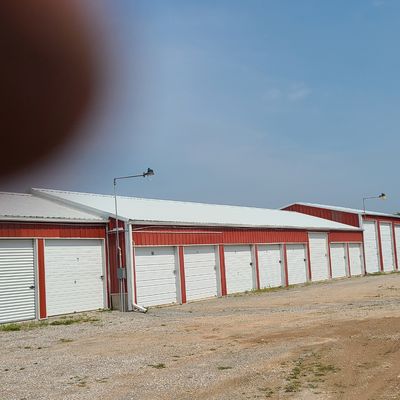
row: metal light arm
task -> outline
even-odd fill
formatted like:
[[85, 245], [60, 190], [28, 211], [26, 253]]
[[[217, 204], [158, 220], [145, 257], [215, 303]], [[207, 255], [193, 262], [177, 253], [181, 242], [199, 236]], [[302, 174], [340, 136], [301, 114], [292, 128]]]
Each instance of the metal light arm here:
[[141, 177], [153, 176], [154, 175], [154, 171], [152, 169], [148, 168], [146, 172], [143, 172], [142, 174], [123, 176], [114, 178], [114, 186], [116, 186], [117, 180], [121, 180], [125, 179]]
[[363, 212], [365, 215], [366, 211], [365, 200], [374, 199], [378, 199], [385, 200], [386, 198], [386, 194], [384, 193], [382, 193], [378, 196], [374, 196], [364, 197], [363, 200]]

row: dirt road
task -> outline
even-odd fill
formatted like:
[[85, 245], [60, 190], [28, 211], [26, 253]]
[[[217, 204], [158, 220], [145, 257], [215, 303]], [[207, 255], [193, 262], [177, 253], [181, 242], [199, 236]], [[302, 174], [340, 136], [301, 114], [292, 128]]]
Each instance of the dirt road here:
[[400, 399], [400, 274], [361, 277], [264, 293], [255, 293], [205, 301], [179, 306], [151, 309], [148, 314], [99, 312], [89, 314], [94, 320], [77, 324], [44, 327], [16, 332], [0, 332], [0, 399], [141, 399], [208, 399]]

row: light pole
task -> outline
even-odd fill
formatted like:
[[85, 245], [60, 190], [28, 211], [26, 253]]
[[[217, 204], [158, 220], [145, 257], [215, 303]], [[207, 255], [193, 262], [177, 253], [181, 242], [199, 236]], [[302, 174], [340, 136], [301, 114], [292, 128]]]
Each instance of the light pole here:
[[120, 281], [120, 305], [123, 312], [125, 311], [125, 304], [124, 283], [126, 279], [126, 267], [125, 270], [122, 266], [122, 258], [121, 249], [119, 243], [119, 226], [118, 209], [117, 200], [116, 185], [118, 180], [121, 180], [133, 178], [153, 176], [154, 172], [152, 169], [148, 168], [147, 171], [141, 174], [116, 177], [113, 179], [114, 193], [115, 217], [116, 246], [116, 261], [118, 278]]
[[377, 199], [386, 200], [386, 198], [387, 198], [385, 193], [381, 193], [379, 196], [375, 196], [365, 197], [363, 199], [363, 213], [366, 214], [365, 200], [373, 199]]

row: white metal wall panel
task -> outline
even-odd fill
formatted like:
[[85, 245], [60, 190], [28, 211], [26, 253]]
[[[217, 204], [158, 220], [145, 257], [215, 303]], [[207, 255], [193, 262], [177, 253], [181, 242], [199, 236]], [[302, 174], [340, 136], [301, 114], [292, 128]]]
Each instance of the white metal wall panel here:
[[138, 304], [144, 306], [150, 306], [176, 303], [178, 299], [177, 295], [178, 281], [179, 276], [178, 271], [178, 264], [176, 252], [174, 247], [135, 247], [135, 254], [136, 288], [137, 300]]
[[375, 222], [371, 221], [363, 221], [364, 234], [363, 232], [364, 240], [365, 256], [366, 272], [369, 273], [379, 272], [380, 268], [379, 261], [378, 249], [377, 240], [377, 231]]
[[347, 251], [345, 243], [331, 243], [330, 247], [331, 251], [331, 258], [332, 278], [338, 278], [347, 276]]
[[186, 282], [186, 297], [188, 301], [201, 299], [214, 296], [217, 296], [217, 267], [215, 247], [213, 246], [191, 246], [184, 248], [185, 284]]
[[350, 243], [349, 246], [350, 271], [350, 272], [352, 276], [363, 275], [362, 266], [363, 261], [362, 256], [362, 251], [361, 244], [355, 243]]
[[32, 319], [36, 318], [35, 301], [35, 270], [33, 240], [0, 240], [0, 323]]
[[310, 259], [311, 269], [311, 273], [312, 281], [318, 281], [327, 280], [329, 277], [329, 269], [328, 248], [327, 233], [309, 233]]
[[305, 246], [301, 244], [289, 244], [286, 246], [287, 252], [287, 259], [288, 281], [289, 285], [296, 284], [305, 283], [307, 280], [307, 274], [306, 255]]
[[47, 312], [48, 316], [77, 312], [99, 309], [104, 307], [103, 258], [103, 248], [102, 241], [97, 239], [54, 239], [45, 241], [45, 258], [46, 294]]
[[383, 266], [384, 271], [392, 271], [395, 269], [394, 264], [395, 264], [394, 259], [393, 238], [392, 235], [392, 225], [389, 223], [380, 223], [380, 231], [382, 248]]
[[283, 285], [283, 277], [282, 264], [283, 266], [282, 258], [281, 245], [259, 245], [258, 248], [259, 273], [260, 279], [260, 288], [274, 287], [278, 287]]
[[252, 264], [252, 258], [250, 246], [225, 246], [225, 258], [226, 280], [228, 294], [231, 293], [244, 292], [248, 290], [252, 290], [254, 287], [254, 270]]

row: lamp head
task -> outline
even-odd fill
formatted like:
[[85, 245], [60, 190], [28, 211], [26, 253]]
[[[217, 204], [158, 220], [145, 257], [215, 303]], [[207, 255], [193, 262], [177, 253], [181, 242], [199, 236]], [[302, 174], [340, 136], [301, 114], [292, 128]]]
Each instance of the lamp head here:
[[152, 176], [154, 176], [154, 171], [150, 168], [148, 168], [146, 172], [143, 172], [143, 177]]
[[387, 198], [386, 194], [384, 193], [382, 193], [377, 197], [382, 200], [386, 200]]

